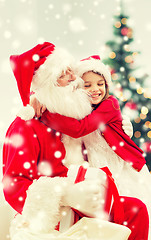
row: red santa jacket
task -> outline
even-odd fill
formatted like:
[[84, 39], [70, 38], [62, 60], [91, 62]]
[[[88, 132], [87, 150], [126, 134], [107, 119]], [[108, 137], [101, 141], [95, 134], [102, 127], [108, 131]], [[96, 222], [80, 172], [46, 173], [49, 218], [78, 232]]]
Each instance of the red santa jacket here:
[[100, 133], [104, 137], [108, 144], [115, 152], [118, 155], [124, 160], [128, 162], [138, 171], [140, 171], [146, 162], [143, 156], [143, 152], [124, 132], [122, 128], [122, 118], [120, 109], [118, 101], [114, 96], [110, 96], [100, 104], [97, 109], [83, 119], [82, 120], [78, 120], [64, 116], [55, 113], [51, 113], [47, 111], [44, 113], [41, 119], [45, 122], [51, 127], [63, 133], [75, 138], [78, 138], [88, 134], [96, 130], [96, 129], [100, 129]]
[[[44, 176], [46, 170], [47, 176], [53, 177], [58, 176], [63, 177], [67, 175], [67, 168], [61, 163], [65, 156], [65, 149], [61, 141], [61, 134], [51, 129], [41, 121], [34, 119], [27, 121], [21, 120], [20, 118], [16, 118], [7, 131], [5, 143], [3, 149], [3, 174], [4, 194], [6, 199], [11, 206], [17, 211], [21, 213], [24, 203], [26, 196], [26, 191], [32, 183], [34, 179], [38, 179], [42, 176]], [[46, 166], [41, 165], [42, 168], [45, 167], [50, 169], [42, 169], [37, 167], [46, 162]]]

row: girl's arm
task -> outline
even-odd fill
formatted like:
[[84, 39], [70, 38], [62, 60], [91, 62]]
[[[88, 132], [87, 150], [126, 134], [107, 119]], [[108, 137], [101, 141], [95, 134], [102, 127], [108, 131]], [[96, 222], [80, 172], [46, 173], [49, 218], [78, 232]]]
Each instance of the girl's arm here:
[[47, 111], [45, 112], [41, 118], [41, 121], [48, 125], [50, 127], [58, 131], [68, 135], [75, 138], [78, 138], [88, 134], [94, 131], [99, 128], [102, 132], [104, 130], [105, 126], [106, 125], [112, 123], [116, 121], [122, 121], [119, 104], [117, 100], [117, 99], [112, 96], [109, 97], [109, 98], [102, 102], [98, 108], [90, 114], [81, 120], [77, 120], [73, 118], [68, 117], [55, 113], [51, 113]]

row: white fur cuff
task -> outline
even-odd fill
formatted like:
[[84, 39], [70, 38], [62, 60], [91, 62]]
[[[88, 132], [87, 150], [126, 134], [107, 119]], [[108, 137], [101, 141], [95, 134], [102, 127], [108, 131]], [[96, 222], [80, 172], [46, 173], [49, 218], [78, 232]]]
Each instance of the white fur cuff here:
[[41, 233], [48, 233], [53, 230], [58, 223], [60, 219], [60, 209], [61, 201], [64, 190], [65, 187], [67, 183], [67, 179], [65, 178], [57, 177], [53, 178], [47, 177], [42, 177], [37, 180], [34, 180], [34, 181], [29, 188], [27, 192], [27, 197], [24, 206], [22, 214], [22, 216], [25, 221], [29, 223], [29, 228], [30, 228], [32, 232]]

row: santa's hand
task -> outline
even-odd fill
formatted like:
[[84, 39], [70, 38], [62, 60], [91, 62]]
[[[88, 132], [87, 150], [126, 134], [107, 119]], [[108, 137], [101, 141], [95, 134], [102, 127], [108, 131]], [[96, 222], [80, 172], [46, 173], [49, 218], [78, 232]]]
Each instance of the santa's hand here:
[[76, 184], [72, 184], [69, 186], [67, 188], [64, 194], [62, 201], [62, 205], [65, 206], [69, 206], [76, 209], [89, 216], [91, 216], [93, 217], [95, 212], [99, 209], [100, 209], [100, 205], [102, 201], [102, 196], [103, 198], [104, 201], [104, 196], [101, 195], [103, 194], [101, 193], [105, 191], [101, 189], [103, 188], [104, 190], [104, 186], [101, 186], [101, 182], [98, 180], [94, 180], [88, 181], [90, 180], [86, 180]]
[[122, 121], [122, 127], [125, 133], [131, 138], [133, 135], [133, 126], [129, 118], [130, 117], [125, 116], [127, 115], [122, 115], [123, 120]]
[[46, 106], [40, 103], [37, 99], [34, 94], [32, 96], [31, 94], [30, 101], [30, 105], [34, 108], [35, 112], [35, 116], [38, 118], [41, 117], [42, 113], [46, 110]]

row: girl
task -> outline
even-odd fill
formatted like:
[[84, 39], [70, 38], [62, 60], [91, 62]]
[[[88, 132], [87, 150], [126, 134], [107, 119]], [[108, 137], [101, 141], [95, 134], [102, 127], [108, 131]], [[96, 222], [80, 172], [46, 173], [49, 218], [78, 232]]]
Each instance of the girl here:
[[[136, 197], [142, 200], [147, 206], [150, 217], [151, 217], [151, 190], [150, 186], [151, 178], [145, 162], [143, 151], [122, 131], [122, 120], [120, 108], [117, 99], [109, 94], [110, 74], [98, 56], [93, 56], [81, 61], [80, 62], [77, 68], [77, 73], [84, 81], [84, 87], [91, 101], [94, 111], [83, 119], [79, 120], [52, 113], [46, 111], [44, 115], [41, 119], [46, 118], [52, 128], [74, 138], [84, 137], [83, 140], [87, 150], [88, 159], [91, 166], [96, 167], [101, 167], [108, 166], [118, 187], [120, 195], [123, 195], [132, 197]], [[93, 131], [95, 131], [95, 135], [91, 135]], [[90, 134], [87, 138], [83, 136]]]

